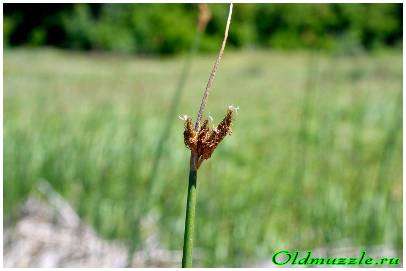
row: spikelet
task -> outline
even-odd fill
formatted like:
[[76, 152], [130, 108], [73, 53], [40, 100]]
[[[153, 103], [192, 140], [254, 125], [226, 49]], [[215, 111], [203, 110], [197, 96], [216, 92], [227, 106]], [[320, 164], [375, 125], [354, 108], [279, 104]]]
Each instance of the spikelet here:
[[193, 120], [189, 117], [188, 116], [185, 122], [184, 139], [185, 146], [186, 145], [192, 152], [196, 152], [197, 150], [197, 132], [194, 130], [192, 121]]
[[231, 134], [231, 128], [234, 115], [237, 111], [238, 107], [230, 106], [229, 107], [225, 116], [215, 129], [211, 129], [209, 125], [209, 120], [206, 119], [198, 130], [198, 133], [194, 130], [191, 118], [187, 118], [185, 123], [184, 140], [185, 144], [197, 157], [197, 169], [203, 161], [209, 159], [216, 148], [219, 144], [226, 136]]

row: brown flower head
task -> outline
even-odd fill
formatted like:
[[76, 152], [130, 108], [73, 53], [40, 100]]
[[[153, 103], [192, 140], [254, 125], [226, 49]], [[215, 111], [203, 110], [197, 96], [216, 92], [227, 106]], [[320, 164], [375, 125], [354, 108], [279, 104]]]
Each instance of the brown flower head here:
[[189, 117], [184, 117], [185, 123], [184, 140], [186, 147], [188, 147], [197, 158], [197, 162], [196, 166], [198, 169], [203, 161], [209, 159], [216, 148], [223, 139], [227, 135], [231, 134], [231, 128], [234, 115], [238, 109], [238, 107], [230, 106], [229, 107], [226, 114], [223, 120], [219, 123], [217, 127], [212, 130], [209, 125], [209, 120], [206, 119], [197, 131], [194, 130], [191, 118]]
[[205, 29], [212, 16], [210, 9], [209, 9], [207, 4], [203, 3], [198, 5], [199, 10], [198, 25], [198, 29], [200, 32], [204, 32]]

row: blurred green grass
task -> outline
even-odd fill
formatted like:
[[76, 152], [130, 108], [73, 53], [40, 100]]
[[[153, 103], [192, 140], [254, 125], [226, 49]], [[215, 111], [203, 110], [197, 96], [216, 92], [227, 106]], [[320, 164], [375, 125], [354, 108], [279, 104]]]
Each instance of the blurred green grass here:
[[[395, 50], [349, 56], [329, 55], [305, 52], [255, 51], [227, 52], [219, 70], [207, 109], [218, 123], [230, 103], [241, 106], [232, 135], [219, 146], [212, 158], [204, 164], [199, 172], [196, 243], [200, 256], [196, 266], [240, 266], [263, 259], [269, 259], [276, 248], [308, 249], [336, 245], [344, 241], [355, 246], [366, 247], [377, 244], [386, 244], [402, 250], [402, 51]], [[132, 240], [139, 232], [132, 228], [130, 218], [139, 214], [148, 197], [152, 201], [151, 212], [157, 215], [160, 240], [166, 248], [179, 250], [182, 245], [189, 153], [183, 145], [183, 122], [177, 121], [168, 138], [152, 194], [145, 194], [153, 156], [169, 110], [174, 87], [182, 69], [183, 58], [146, 58], [77, 53], [48, 49], [16, 49], [4, 51], [4, 212], [6, 225], [11, 225], [19, 216], [18, 208], [39, 180], [45, 179], [72, 204], [82, 218], [93, 226], [103, 237], [111, 239]], [[179, 114], [195, 116], [214, 56], [203, 55], [195, 58], [179, 107]]]

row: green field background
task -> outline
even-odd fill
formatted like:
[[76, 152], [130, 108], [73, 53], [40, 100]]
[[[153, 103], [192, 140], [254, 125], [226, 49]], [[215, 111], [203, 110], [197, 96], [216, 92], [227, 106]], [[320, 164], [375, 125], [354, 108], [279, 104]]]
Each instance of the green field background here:
[[[339, 55], [302, 51], [245, 50], [236, 52], [231, 50], [226, 52], [209, 99], [207, 110], [217, 123], [221, 120], [229, 104], [238, 105], [240, 109], [234, 123], [232, 135], [222, 142], [210, 160], [204, 162], [198, 174], [198, 195], [195, 248], [196, 252], [195, 266], [222, 266], [237, 267], [270, 258], [275, 249], [308, 249], [346, 244], [365, 248], [376, 245], [395, 247], [401, 256], [402, 242], [402, 52], [398, 50], [381, 50], [369, 54]], [[4, 55], [4, 226], [12, 226], [19, 216], [19, 207], [42, 179], [49, 182], [102, 237], [134, 244], [137, 250], [144, 233], [139, 231], [139, 221], [151, 215], [156, 221], [156, 231], [163, 246], [172, 250], [181, 250], [183, 237], [189, 153], [183, 143], [183, 123], [174, 116], [171, 132], [167, 133], [159, 167], [153, 180], [149, 178], [159, 139], [165, 130], [172, 100], [184, 61], [184, 57], [153, 58], [59, 51], [54, 49], [6, 49]], [[199, 55], [194, 58], [183, 94], [178, 99], [177, 115], [186, 114], [195, 118], [202, 93], [215, 55]]]

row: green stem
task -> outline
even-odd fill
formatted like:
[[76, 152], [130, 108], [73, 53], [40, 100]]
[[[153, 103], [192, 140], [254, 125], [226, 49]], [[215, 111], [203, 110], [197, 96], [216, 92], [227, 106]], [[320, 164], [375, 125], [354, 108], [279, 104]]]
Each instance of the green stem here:
[[[144, 195], [148, 195], [144, 201], [145, 204], [141, 206], [141, 208], [135, 217], [132, 217], [132, 221], [130, 221], [131, 226], [134, 230], [128, 249], [127, 258], [127, 267], [131, 267], [131, 266], [136, 249], [142, 249], [142, 239], [139, 235], [139, 228], [140, 220], [151, 208], [156, 198], [150, 195], [159, 195], [156, 179], [159, 172], [159, 167], [167, 144], [167, 140], [171, 133], [176, 115], [180, 102], [183, 91], [190, 74], [193, 59], [199, 47], [202, 34], [202, 31], [197, 30], [195, 36], [194, 42], [190, 49], [189, 54], [185, 60], [182, 71], [173, 96], [171, 102], [170, 110], [167, 116], [164, 128], [161, 135], [156, 148], [150, 172], [146, 184]], [[127, 207], [130, 212], [133, 211], [134, 207]], [[133, 202], [128, 200], [128, 204], [132, 206]]]
[[189, 174], [189, 179], [187, 201], [186, 212], [185, 225], [184, 238], [183, 251], [182, 264], [182, 268], [188, 267], [192, 267], [192, 258], [193, 240], [195, 221], [195, 212], [197, 192], [197, 170], [195, 167], [191, 166]]

